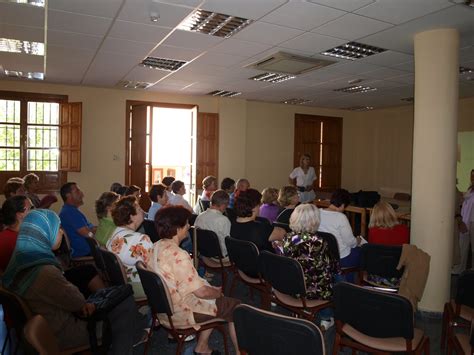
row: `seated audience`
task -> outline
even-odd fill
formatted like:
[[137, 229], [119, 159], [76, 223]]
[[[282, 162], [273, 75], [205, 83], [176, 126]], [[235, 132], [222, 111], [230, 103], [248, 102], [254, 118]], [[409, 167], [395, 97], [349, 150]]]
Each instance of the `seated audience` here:
[[199, 214], [203, 212], [209, 207], [209, 203], [211, 199], [212, 193], [217, 190], [217, 178], [214, 176], [208, 176], [203, 179], [202, 184], [203, 190], [202, 194], [198, 199], [198, 200], [194, 209], [194, 214]]
[[[186, 237], [189, 227], [189, 220], [191, 213], [182, 206], [170, 206], [159, 210], [156, 216], [155, 221], [158, 233], [162, 239], [155, 243], [151, 268], [162, 276], [170, 291], [171, 300], [174, 310], [172, 318], [175, 327], [188, 327], [198, 323], [212, 320], [216, 318], [226, 319], [229, 323], [229, 331], [236, 353], [239, 351], [232, 317], [234, 308], [239, 304], [239, 300], [223, 296], [221, 287], [210, 286], [208, 282], [199, 276], [188, 253], [179, 247], [180, 242]], [[218, 353], [209, 348], [208, 342], [212, 329], [201, 331], [193, 354], [214, 354]], [[158, 314], [160, 322], [168, 324], [168, 319], [165, 314]]]
[[211, 206], [204, 212], [199, 215], [198, 216], [195, 221], [194, 226], [201, 229], [210, 230], [216, 233], [220, 244], [223, 257], [227, 257], [227, 251], [225, 243], [225, 238], [230, 235], [231, 223], [229, 219], [222, 214], [226, 211], [229, 201], [229, 195], [223, 190], [217, 190], [212, 194], [211, 201]]
[[278, 190], [275, 188], [265, 188], [262, 193], [262, 204], [260, 207], [259, 216], [266, 218], [272, 223], [276, 220], [277, 217], [281, 210], [281, 209], [277, 202], [278, 198]]
[[227, 177], [223, 179], [221, 183], [221, 189], [223, 190], [230, 195], [231, 194], [235, 191], [235, 180], [234, 180], [231, 178]]
[[[87, 328], [88, 321], [78, 319], [74, 313], [87, 317], [95, 313], [95, 305], [87, 303], [83, 295], [76, 286], [69, 282], [64, 276], [59, 263], [52, 252], [60, 246], [63, 237], [63, 233], [58, 216], [52, 211], [42, 209], [31, 211], [24, 219], [20, 227], [17, 243], [14, 253], [2, 279], [3, 286], [21, 296], [34, 314], [39, 314], [43, 316], [57, 339], [61, 350], [89, 344], [89, 334]], [[131, 354], [136, 317], [136, 308], [132, 297], [128, 297], [108, 314], [110, 322], [112, 335], [112, 343], [111, 354]]]
[[[320, 214], [318, 208], [312, 204], [302, 204], [296, 207], [290, 218], [290, 224], [291, 232], [286, 235], [283, 241], [282, 246], [283, 254], [296, 260], [301, 264], [305, 277], [307, 293], [306, 294], [308, 299], [330, 300], [332, 296], [335, 279], [335, 275], [340, 274], [339, 260], [332, 256], [327, 242], [317, 234], [320, 221]], [[325, 310], [320, 313], [322, 320], [321, 324], [327, 329], [332, 325], [331, 313]]]
[[122, 184], [118, 183], [119, 182], [115, 182], [111, 184], [110, 191], [112, 192], [116, 192], [114, 193], [120, 194], [119, 192], [122, 187]]
[[183, 196], [186, 192], [186, 190], [185, 186], [183, 182], [179, 180], [175, 180], [171, 185], [173, 193], [171, 197], [168, 201], [168, 205], [182, 206], [189, 210], [192, 214], [193, 211], [192, 207], [189, 205], [188, 201], [185, 200]]
[[2, 272], [6, 269], [16, 245], [17, 238], [21, 222], [30, 211], [32, 205], [29, 199], [25, 196], [18, 195], [11, 197], [4, 202], [1, 209], [0, 216], [1, 223], [5, 226], [4, 230], [0, 232], [0, 272]]
[[7, 199], [13, 196], [20, 195], [25, 195], [26, 193], [24, 186], [24, 180], [18, 177], [14, 177], [9, 179], [6, 183], [4, 187], [4, 194], [6, 199]]
[[117, 201], [113, 206], [111, 213], [114, 223], [117, 227], [110, 238], [107, 243], [107, 249], [118, 255], [126, 270], [127, 278], [128, 282], [132, 285], [134, 292], [134, 296], [136, 299], [146, 297], [138, 274], [135, 265], [137, 261], [142, 261], [147, 264], [151, 255], [153, 244], [147, 235], [135, 232], [142, 223], [144, 218], [144, 212], [140, 207], [137, 200], [134, 196], [126, 196]]
[[249, 241], [255, 244], [260, 251], [266, 250], [274, 253], [272, 242], [277, 240], [281, 240], [285, 234], [285, 230], [278, 227], [274, 227], [270, 224], [265, 222], [257, 221], [256, 218], [258, 215], [260, 207], [260, 203], [262, 195], [256, 189], [250, 189], [241, 192], [235, 200], [235, 211], [237, 216], [236, 220], [232, 222], [230, 235], [237, 239]]
[[296, 207], [299, 203], [299, 197], [297, 189], [295, 186], [288, 185], [281, 188], [279, 192], [278, 201], [279, 204], [283, 209], [276, 218], [276, 222], [289, 225], [291, 215]]
[[245, 191], [250, 188], [250, 184], [247, 178], [242, 178], [237, 181], [235, 190], [231, 193], [230, 197], [229, 208], [234, 208], [234, 202], [237, 197], [240, 193], [241, 191]]
[[398, 218], [394, 210], [390, 204], [383, 201], [381, 201], [375, 204], [371, 212], [369, 225], [368, 238], [368, 243], [388, 245], [398, 245], [409, 244], [409, 230], [407, 226], [399, 223]]
[[93, 237], [96, 230], [96, 227], [91, 224], [83, 213], [78, 208], [83, 205], [84, 195], [77, 184], [73, 182], [68, 182], [61, 187], [60, 194], [64, 202], [64, 204], [60, 212], [59, 216], [61, 220], [61, 224], [66, 234], [70, 241], [72, 251], [71, 256], [74, 257], [80, 257], [90, 255], [90, 249], [88, 243], [84, 238]]
[[320, 209], [320, 223], [318, 231], [330, 233], [334, 235], [337, 240], [340, 254], [340, 267], [351, 267], [359, 265], [360, 255], [360, 248], [358, 248], [361, 242], [361, 237], [354, 237], [351, 226], [346, 215], [343, 213], [345, 209], [350, 203], [350, 195], [348, 191], [344, 189], [338, 189], [331, 195], [330, 206], [326, 209]]
[[166, 186], [162, 184], [156, 184], [151, 187], [149, 194], [152, 204], [148, 212], [147, 219], [154, 221], [155, 216], [159, 209], [166, 205], [168, 202], [168, 196], [166, 192]]
[[126, 185], [125, 185], [121, 186], [121, 187], [117, 189], [117, 193], [121, 196], [126, 196], [126, 193], [128, 189], [128, 186]]
[[175, 177], [171, 176], [166, 176], [162, 179], [161, 183], [167, 187], [166, 192], [167, 190], [168, 200], [172, 197], [172, 188], [171, 186], [174, 181], [175, 181]]
[[111, 212], [112, 206], [120, 197], [120, 195], [114, 192], [108, 191], [110, 192], [104, 192], [95, 203], [95, 209], [98, 221], [99, 221], [95, 235], [95, 239], [99, 242], [100, 246], [105, 247], [116, 227], [111, 216]]
[[23, 179], [24, 179], [24, 186], [26, 193], [25, 193], [32, 203], [35, 208], [43, 208], [48, 209], [53, 203], [57, 202], [57, 197], [51, 193], [42, 198], [41, 200], [37, 194], [39, 183], [39, 178], [35, 173], [31, 173], [26, 175]]
[[139, 186], [135, 185], [131, 185], [127, 187], [127, 188], [124, 195], [127, 196], [133, 196], [138, 199], [140, 199], [141, 195], [141, 189]]

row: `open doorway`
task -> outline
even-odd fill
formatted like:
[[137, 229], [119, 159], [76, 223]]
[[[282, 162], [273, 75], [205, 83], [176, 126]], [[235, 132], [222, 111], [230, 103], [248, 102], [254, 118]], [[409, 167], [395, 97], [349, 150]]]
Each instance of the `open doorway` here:
[[150, 164], [151, 174], [149, 175], [151, 179], [151, 183], [146, 183], [146, 192], [152, 184], [160, 183], [165, 176], [172, 176], [177, 180], [183, 181], [185, 185], [186, 191], [185, 199], [192, 205], [196, 198], [196, 109], [157, 107], [152, 107], [151, 122], [151, 137], [150, 142], [151, 158]]
[[185, 197], [191, 205], [195, 205], [203, 177], [210, 175], [218, 177], [219, 118], [217, 113], [198, 112], [197, 105], [171, 104], [126, 100], [126, 134], [125, 185], [138, 185], [142, 190], [142, 198], [139, 203], [146, 212], [152, 203], [147, 195], [152, 184], [160, 182], [163, 177], [169, 175], [174, 175], [176, 179], [181, 180], [186, 184], [187, 195]]

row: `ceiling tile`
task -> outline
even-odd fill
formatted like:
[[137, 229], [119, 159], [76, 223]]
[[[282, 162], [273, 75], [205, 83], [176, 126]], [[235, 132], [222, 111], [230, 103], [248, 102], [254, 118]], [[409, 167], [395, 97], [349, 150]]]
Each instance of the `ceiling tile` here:
[[114, 23], [108, 35], [108, 36], [121, 39], [144, 42], [148, 42], [152, 43], [157, 44], [170, 32], [170, 29], [157, 26], [141, 24], [140, 23], [117, 20]]
[[46, 80], [56, 82], [62, 82], [66, 83], [79, 84], [89, 65], [94, 56], [95, 51], [72, 48], [57, 47], [52, 45], [48, 45], [47, 52], [47, 61]]
[[354, 74], [360, 74], [380, 69], [382, 68], [380, 67], [372, 64], [354, 61], [355, 62], [337, 64], [333, 66], [332, 67], [333, 70], [338, 71], [343, 73]]
[[117, 15], [117, 13], [121, 6], [123, 0], [82, 0], [78, 1], [64, 0], [48, 0], [48, 8], [50, 9], [82, 14], [102, 17], [113, 18]]
[[44, 72], [44, 57], [42, 56], [22, 54], [18, 53], [1, 52], [1, 61], [0, 65], [7, 70], [23, 71], [36, 72]]
[[272, 48], [272, 46], [259, 43], [244, 41], [231, 38], [220, 43], [214, 47], [209, 49], [212, 52], [214, 52], [230, 54], [246, 56], [253, 56]]
[[180, 47], [176, 47], [164, 45], [161, 45], [151, 53], [150, 56], [162, 58], [172, 59], [186, 61], [190, 61], [202, 53], [202, 51], [198, 50], [188, 49]]
[[376, 19], [394, 24], [400, 24], [442, 9], [454, 5], [446, 0], [399, 0], [395, 1], [391, 0], [380, 0], [358, 10], [355, 13]]
[[414, 84], [414, 74], [404, 74], [406, 75], [402, 75], [390, 78], [390, 81], [392, 81], [407, 84]]
[[98, 36], [103, 36], [109, 28], [113, 20], [107, 18], [78, 14], [54, 10], [48, 10], [48, 29], [87, 34]]
[[377, 79], [387, 79], [393, 77], [404, 75], [406, 75], [406, 72], [398, 70], [391, 68], [382, 68], [374, 71], [366, 72], [363, 74], [366, 76]]
[[288, 0], [265, 0], [261, 1], [249, 0], [241, 0], [237, 1], [233, 0], [206, 0], [201, 7], [202, 9], [234, 16], [237, 16], [249, 19], [258, 19], [285, 3]]
[[151, 82], [155, 82], [170, 74], [172, 72], [142, 67], [144, 66], [136, 66], [125, 76], [124, 80], [136, 81]]
[[265, 44], [276, 45], [283, 42], [287, 40], [298, 36], [304, 32], [302, 31], [290, 28], [267, 23], [261, 22], [254, 22], [240, 32], [233, 36], [233, 38], [243, 40], [261, 43]]
[[179, 30], [175, 30], [162, 44], [167, 45], [184, 48], [191, 49], [195, 49], [199, 50], [204, 51], [210, 48], [223, 41], [223, 38], [217, 37], [199, 33], [185, 31]]
[[101, 51], [102, 50], [109, 52], [120, 53], [125, 54], [136, 55], [145, 58], [155, 45], [155, 44], [147, 42], [139, 42], [119, 39], [115, 38], [107, 37], [101, 47]]
[[[151, 25], [157, 25], [157, 26], [174, 28], [186, 17], [193, 11], [193, 9], [180, 6], [176, 6], [159, 2], [148, 0], [127, 0], [119, 15], [118, 19], [128, 21]], [[153, 3], [153, 7], [159, 14], [159, 18], [158, 22], [152, 22], [150, 19], [150, 4]]]
[[99, 46], [102, 41], [102, 37], [75, 33], [71, 32], [65, 32], [61, 31], [49, 30], [48, 33], [48, 49], [50, 45], [68, 48], [74, 48], [96, 50]]
[[0, 23], [0, 38], [8, 38], [22, 40], [32, 41], [44, 43], [44, 28], [40, 27], [31, 27], [11, 25], [11, 24]]
[[394, 69], [400, 70], [408, 72], [414, 72], [415, 68], [414, 67], [414, 60], [411, 60], [411, 61], [397, 65], [393, 66]]
[[279, 45], [282, 47], [299, 50], [308, 51], [312, 51], [314, 54], [322, 52], [329, 49], [341, 45], [347, 41], [340, 39], [332, 37], [307, 32], [298, 37], [285, 42]]
[[264, 17], [260, 21], [266, 22], [279, 25], [308, 31], [341, 16], [346, 13], [343, 11], [328, 7], [301, 1], [291, 1], [280, 7]]
[[243, 57], [232, 55], [220, 53], [209, 52], [196, 59], [195, 63], [201, 64], [214, 65], [224, 67], [230, 67], [245, 60], [247, 58]]
[[39, 27], [44, 28], [45, 16], [44, 12], [44, 8], [36, 6], [32, 6], [20, 4], [0, 2], [0, 23], [10, 24], [18, 26], [24, 26]]
[[360, 62], [364, 62], [387, 67], [391, 67], [395, 66], [409, 62], [413, 62], [413, 56], [408, 54], [388, 50], [387, 51], [358, 60]]
[[375, 33], [393, 26], [393, 25], [384, 22], [361, 16], [353, 14], [347, 14], [339, 18], [313, 30], [313, 32], [339, 38], [343, 38], [347, 40], [356, 40], [359, 38]]
[[375, 2], [377, 0], [307, 0], [312, 3], [320, 4], [350, 12]]

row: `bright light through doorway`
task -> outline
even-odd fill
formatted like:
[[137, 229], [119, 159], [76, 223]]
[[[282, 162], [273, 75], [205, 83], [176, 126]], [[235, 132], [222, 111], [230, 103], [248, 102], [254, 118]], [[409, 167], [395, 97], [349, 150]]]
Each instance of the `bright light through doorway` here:
[[159, 183], [164, 176], [174, 176], [176, 180], [180, 180], [184, 182], [186, 187], [186, 195], [184, 196], [191, 205], [195, 200], [195, 163], [195, 118], [195, 109], [181, 109], [173, 108], [153, 107], [152, 138], [152, 152], [151, 156], [152, 170], [152, 183]]

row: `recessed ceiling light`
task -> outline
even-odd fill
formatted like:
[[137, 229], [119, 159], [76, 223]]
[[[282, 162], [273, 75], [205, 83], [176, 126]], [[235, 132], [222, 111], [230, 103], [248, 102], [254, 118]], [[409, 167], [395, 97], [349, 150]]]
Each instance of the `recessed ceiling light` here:
[[186, 18], [178, 27], [178, 29], [206, 34], [226, 38], [228, 38], [240, 31], [252, 22], [252, 20], [208, 11], [200, 9], [196, 9], [193, 13]]
[[461, 67], [463, 66], [459, 67], [459, 74], [464, 75], [462, 74], [474, 73], [474, 69], [466, 67]]
[[300, 105], [308, 103], [313, 102], [313, 100], [307, 99], [295, 98], [291, 98], [280, 102], [284, 104]]
[[155, 83], [136, 81], [118, 81], [120, 82], [116, 85], [124, 88], [133, 89], [146, 89], [154, 84]]
[[353, 86], [346, 87], [333, 90], [334, 91], [338, 92], [353, 93], [364, 93], [374, 91], [378, 90], [377, 89], [369, 86], [353, 85]]
[[0, 52], [20, 53], [25, 54], [44, 56], [44, 43], [37, 42], [23, 41], [14, 39], [0, 38]]
[[186, 61], [175, 60], [171, 59], [164, 58], [150, 57], [146, 57], [141, 63], [143, 66], [156, 69], [168, 71], [173, 72], [181, 68], [181, 67], [187, 63]]
[[372, 110], [375, 108], [372, 106], [352, 106], [354, 107], [348, 107], [342, 108], [343, 110], [356, 111], [358, 112], [363, 111], [367, 111]]
[[221, 90], [217, 90], [207, 93], [207, 95], [222, 97], [234, 97], [242, 94], [240, 93], [242, 92], [237, 92]]
[[44, 73], [38, 72], [28, 72], [20, 71], [8, 70], [4, 70], [4, 75], [10, 77], [25, 79], [36, 80], [44, 80]]
[[334, 48], [333, 48], [321, 53], [321, 54], [334, 57], [352, 60], [360, 59], [387, 51], [385, 49], [356, 42], [350, 42]]
[[409, 102], [411, 102], [409, 103], [414, 102], [414, 97], [405, 97], [407, 98], [403, 98], [399, 99], [402, 101]]
[[45, 5], [45, 0], [0, 0], [0, 2], [14, 3], [30, 5], [41, 7], [44, 7]]
[[289, 80], [296, 78], [296, 76], [283, 74], [271, 73], [264, 73], [250, 78], [248, 79], [259, 81], [274, 83], [277, 83]]

